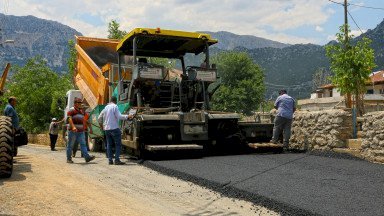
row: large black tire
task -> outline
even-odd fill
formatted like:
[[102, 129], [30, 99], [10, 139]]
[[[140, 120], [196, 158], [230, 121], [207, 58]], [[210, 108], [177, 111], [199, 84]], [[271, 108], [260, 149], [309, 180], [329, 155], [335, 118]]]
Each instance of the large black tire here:
[[10, 120], [10, 118], [4, 116], [0, 116], [0, 178], [7, 178], [11, 177], [13, 169], [13, 162], [14, 148], [13, 135], [12, 128]]
[[16, 157], [18, 153], [18, 146], [14, 145], [13, 154], [14, 157]]

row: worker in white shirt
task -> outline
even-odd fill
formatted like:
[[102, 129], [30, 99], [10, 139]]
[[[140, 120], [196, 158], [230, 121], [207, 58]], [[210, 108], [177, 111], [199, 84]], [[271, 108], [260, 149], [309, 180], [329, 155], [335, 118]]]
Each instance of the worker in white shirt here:
[[[114, 164], [117, 165], [121, 165], [126, 164], [120, 160], [121, 148], [122, 144], [121, 143], [121, 131], [119, 127], [119, 120], [126, 120], [132, 117], [132, 115], [122, 115], [118, 109], [117, 104], [116, 106], [117, 100], [115, 96], [111, 96], [111, 101], [101, 112], [98, 118], [98, 121], [105, 132], [107, 144], [107, 154], [110, 165]], [[113, 163], [113, 156], [112, 147], [115, 143], [115, 160]]]

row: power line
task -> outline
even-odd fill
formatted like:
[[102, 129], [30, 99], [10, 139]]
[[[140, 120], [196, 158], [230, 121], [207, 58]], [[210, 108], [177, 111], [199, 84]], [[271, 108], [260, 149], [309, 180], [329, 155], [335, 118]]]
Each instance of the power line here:
[[287, 85], [278, 85], [272, 84], [265, 82], [265, 85], [267, 89], [282, 90], [280, 89], [296, 90], [294, 89], [298, 90], [297, 89], [307, 88], [311, 86], [311, 84], [307, 84], [293, 85], [285, 86]]
[[[351, 14], [347, 9], [346, 11], [355, 24], [362, 34], [364, 33], [359, 26]], [[374, 9], [383, 9], [384, 11], [384, 8], [377, 8], [365, 6], [358, 5], [356, 4], [348, 3], [347, 6], [352, 5], [354, 6], [367, 8]], [[346, 6], [342, 3], [331, 0], [327, 0], [330, 2], [341, 5]]]
[[343, 3], [332, 1], [334, 0], [328, 0], [328, 1], [336, 4], [345, 5]]
[[[349, 5], [357, 7], [365, 8], [369, 9], [384, 10], [384, 8], [376, 7], [367, 6], [361, 5], [350, 3], [346, 4]], [[331, 0], [327, 0], [330, 2], [341, 5], [344, 5], [344, 3], [338, 2]]]
[[352, 6], [365, 8], [369, 9], [384, 10], [384, 8], [374, 7], [361, 5], [350, 3], [347, 5], [352, 5]]
[[349, 11], [347, 11], [349, 15], [355, 24], [362, 34], [364, 33], [356, 22], [355, 20]]
[[282, 85], [274, 84], [266, 82], [263, 82], [267, 85], [279, 87], [286, 87], [286, 85]]

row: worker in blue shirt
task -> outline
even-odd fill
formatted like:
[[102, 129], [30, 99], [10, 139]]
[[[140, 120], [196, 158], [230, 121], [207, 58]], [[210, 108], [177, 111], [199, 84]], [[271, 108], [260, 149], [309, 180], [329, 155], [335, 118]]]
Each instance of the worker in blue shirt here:
[[292, 97], [288, 95], [286, 90], [280, 90], [279, 92], [279, 96], [276, 100], [274, 104], [275, 109], [277, 109], [277, 114], [274, 121], [273, 136], [271, 142], [277, 144], [280, 136], [283, 131], [283, 146], [284, 150], [288, 150], [289, 141], [291, 134], [291, 130], [293, 115], [296, 109], [295, 101]]
[[10, 97], [9, 96], [8, 103], [4, 110], [4, 115], [9, 117], [11, 118], [11, 122], [14, 129], [16, 132], [19, 128], [19, 118], [15, 109], [16, 104], [17, 102], [16, 97], [12, 97], [14, 96]]

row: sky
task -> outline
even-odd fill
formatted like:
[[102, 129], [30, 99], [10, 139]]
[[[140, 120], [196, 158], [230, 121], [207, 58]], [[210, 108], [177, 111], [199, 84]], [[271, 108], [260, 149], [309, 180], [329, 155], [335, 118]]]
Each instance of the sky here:
[[[227, 31], [241, 35], [252, 35], [289, 44], [310, 43], [322, 45], [334, 39], [339, 27], [344, 21], [344, 7], [340, 4], [334, 3], [329, 0], [124, 0], [117, 0], [111, 1], [97, 0], [0, 0], [1, 13], [9, 15], [24, 16], [31, 15], [41, 18], [56, 21], [74, 28], [85, 36], [98, 37], [107, 37], [108, 24], [112, 19], [120, 23], [121, 29], [128, 32], [135, 27], [157, 28], [190, 31]], [[356, 36], [368, 30], [376, 27], [384, 18], [384, 0], [348, 0], [348, 9], [351, 15], [348, 19], [352, 33]], [[335, 2], [341, 3], [345, 0], [331, 0]], [[352, 16], [359, 28], [353, 23]], [[381, 8], [374, 9], [366, 7]]]

